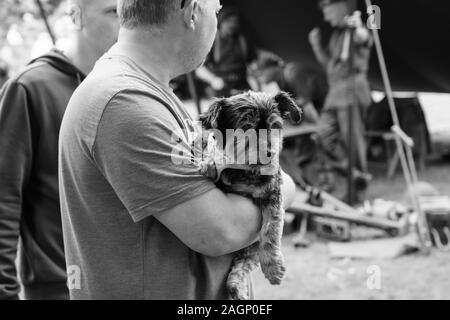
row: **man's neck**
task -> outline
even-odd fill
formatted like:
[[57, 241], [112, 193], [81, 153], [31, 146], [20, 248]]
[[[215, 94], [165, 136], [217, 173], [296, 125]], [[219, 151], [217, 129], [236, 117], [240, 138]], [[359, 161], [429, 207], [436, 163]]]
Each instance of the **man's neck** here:
[[170, 81], [178, 75], [178, 68], [179, 60], [176, 58], [175, 45], [166, 42], [167, 37], [163, 37], [158, 34], [150, 34], [137, 32], [126, 30], [120, 30], [119, 39], [113, 50], [117, 48], [121, 52], [131, 59], [150, 74], [163, 85], [168, 86]]
[[93, 52], [92, 50], [81, 41], [79, 39], [75, 39], [70, 47], [65, 50], [66, 55], [74, 66], [84, 73], [86, 75], [90, 73], [94, 66], [97, 60], [100, 58], [98, 54]]

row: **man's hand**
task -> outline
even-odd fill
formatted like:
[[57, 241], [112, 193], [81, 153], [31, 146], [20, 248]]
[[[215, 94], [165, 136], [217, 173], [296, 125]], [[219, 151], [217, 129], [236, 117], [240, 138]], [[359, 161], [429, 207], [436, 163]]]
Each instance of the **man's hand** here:
[[321, 44], [322, 39], [322, 35], [319, 27], [312, 29], [311, 32], [309, 34], [309, 40], [310, 44], [314, 47], [320, 46]]
[[361, 12], [359, 11], [355, 11], [355, 13], [350, 16], [346, 18], [346, 23], [349, 28], [351, 28], [355, 29], [354, 37], [354, 41], [359, 44], [364, 43], [369, 40], [370, 36], [370, 31], [365, 28], [361, 18]]
[[209, 84], [210, 87], [214, 90], [219, 91], [224, 89], [225, 85], [225, 84], [224, 80], [213, 73], [205, 66], [204, 65], [200, 67], [195, 71], [197, 77], [202, 80]]
[[225, 85], [225, 83], [223, 79], [219, 77], [215, 77], [211, 80], [210, 84], [211, 88], [215, 90], [215, 91], [219, 91], [224, 89]]
[[358, 28], [363, 27], [363, 23], [361, 17], [361, 12], [359, 11], [355, 11], [352, 15], [345, 18], [346, 25], [350, 28]]

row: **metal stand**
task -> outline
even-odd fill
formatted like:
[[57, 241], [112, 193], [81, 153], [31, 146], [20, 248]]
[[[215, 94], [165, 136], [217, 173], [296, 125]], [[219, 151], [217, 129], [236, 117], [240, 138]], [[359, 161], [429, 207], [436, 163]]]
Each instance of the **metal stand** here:
[[[407, 136], [401, 128], [397, 111], [395, 105], [394, 97], [385, 60], [378, 30], [374, 28], [372, 32], [374, 39], [375, 46], [388, 101], [390, 110], [392, 116], [393, 124], [392, 130], [396, 137], [397, 146], [406, 182], [412, 202], [418, 215], [418, 220], [416, 226], [420, 242], [423, 250], [428, 252], [432, 245], [428, 226], [425, 214], [421, 207], [419, 198], [416, 187], [418, 180], [417, 172], [413, 156], [412, 149], [414, 147], [414, 143], [411, 138]], [[372, 6], [371, 0], [365, 0], [367, 8]]]
[[413, 205], [417, 213], [418, 218], [415, 226], [421, 245], [424, 250], [429, 250], [432, 246], [430, 231], [428, 225], [426, 215], [422, 208], [417, 190], [418, 182], [419, 182], [412, 150], [414, 146], [414, 141], [398, 126], [393, 125], [392, 130], [395, 135], [398, 151], [399, 149], [399, 155], [407, 186], [409, 195]]

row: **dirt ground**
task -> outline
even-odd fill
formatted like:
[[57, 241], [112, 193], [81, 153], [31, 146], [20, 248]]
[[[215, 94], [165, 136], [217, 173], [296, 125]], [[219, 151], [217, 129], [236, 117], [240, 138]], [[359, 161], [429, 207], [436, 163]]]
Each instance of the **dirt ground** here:
[[[254, 277], [255, 295], [257, 299], [357, 299], [450, 299], [450, 252], [441, 252], [434, 249], [428, 257], [417, 253], [390, 260], [332, 260], [329, 256], [326, 240], [314, 240], [312, 246], [307, 249], [295, 249], [292, 243], [292, 235], [284, 236], [283, 245], [283, 250], [288, 271], [282, 286], [272, 287], [264, 278], [260, 271], [255, 272]], [[430, 182], [443, 194], [450, 195], [450, 159], [439, 159], [430, 162], [425, 172], [419, 174], [422, 181]], [[392, 181], [382, 177], [377, 177], [372, 184], [368, 193], [368, 198], [372, 199], [381, 197], [388, 200], [399, 200], [404, 196], [405, 184], [400, 172]], [[367, 284], [374, 266], [380, 271], [380, 289], [369, 289]]]

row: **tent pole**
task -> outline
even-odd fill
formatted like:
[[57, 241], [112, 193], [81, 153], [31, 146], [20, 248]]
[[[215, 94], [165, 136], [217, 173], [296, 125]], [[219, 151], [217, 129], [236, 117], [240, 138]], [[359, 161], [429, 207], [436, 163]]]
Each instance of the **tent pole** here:
[[[392, 88], [385, 60], [380, 38], [378, 30], [375, 27], [372, 31], [373, 36], [378, 59], [384, 84], [390, 110], [392, 116], [393, 124], [400, 127], [399, 117], [397, 110], [395, 106], [395, 102]], [[367, 9], [372, 6], [371, 0], [366, 0]]]
[[[381, 72], [391, 114], [393, 122], [393, 132], [396, 134], [397, 148], [401, 161], [404, 175], [413, 205], [417, 211], [418, 216], [417, 229], [418, 236], [423, 248], [428, 251], [431, 246], [431, 239], [426, 216], [422, 209], [416, 187], [417, 182], [418, 184], [418, 177], [412, 152], [412, 146], [406, 146], [407, 152], [405, 149], [405, 141], [402, 141], [399, 134], [404, 132], [401, 129], [398, 113], [395, 104], [394, 96], [390, 80], [379, 34], [378, 29], [374, 28], [373, 27], [372, 32], [378, 60]], [[372, 5], [371, 0], [365, 0], [367, 11]]]

